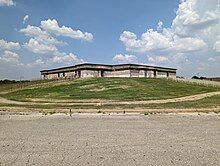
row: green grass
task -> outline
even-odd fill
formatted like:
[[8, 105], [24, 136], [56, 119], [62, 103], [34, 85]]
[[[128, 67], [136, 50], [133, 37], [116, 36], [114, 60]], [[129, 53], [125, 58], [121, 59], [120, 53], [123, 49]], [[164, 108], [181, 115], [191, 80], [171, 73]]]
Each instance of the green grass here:
[[20, 107], [36, 109], [133, 109], [137, 108], [156, 109], [169, 109], [173, 108], [177, 109], [194, 108], [198, 108], [196, 109], [203, 108], [213, 108], [220, 107], [220, 95], [216, 95], [216, 96], [209, 97], [195, 101], [176, 102], [174, 103], [154, 104], [133, 104], [121, 105], [117, 104], [113, 105], [99, 105], [101, 106], [95, 105], [62, 105], [56, 104], [40, 105], [29, 105], [27, 102], [27, 105], [8, 104], [0, 103], [0, 107]]
[[[89, 99], [102, 99], [107, 100], [126, 101], [147, 100], [164, 99], [173, 98], [191, 95], [209, 92], [218, 91], [220, 90], [220, 87], [209, 86], [205, 85], [200, 85], [193, 83], [178, 82], [170, 79], [139, 78], [93, 78], [95, 79], [75, 80], [60, 84], [56, 84], [56, 82], [51, 82], [44, 86], [38, 86], [34, 87], [27, 86], [17, 90], [13, 87], [14, 91], [2, 94], [0, 95], [3, 97], [16, 100], [24, 101], [32, 98], [53, 99], [74, 99], [78, 100]], [[0, 85], [0, 91], [2, 88]]]
[[27, 87], [36, 86], [40, 86], [42, 84], [49, 83], [55, 80], [35, 80], [37, 81], [23, 82], [19, 82], [9, 83], [5, 84], [5, 83], [0, 84], [0, 92], [5, 92], [24, 89]]

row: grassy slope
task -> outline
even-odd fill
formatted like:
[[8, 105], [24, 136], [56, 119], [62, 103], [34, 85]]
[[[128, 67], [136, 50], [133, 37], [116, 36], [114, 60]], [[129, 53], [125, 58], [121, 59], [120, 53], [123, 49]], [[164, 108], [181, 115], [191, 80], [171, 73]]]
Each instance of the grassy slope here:
[[219, 87], [200, 85], [190, 83], [178, 82], [171, 80], [164, 79], [136, 78], [95, 78], [97, 79], [76, 80], [69, 82], [65, 84], [47, 83], [49, 85], [32, 87], [28, 86], [25, 88], [12, 92], [1, 94], [1, 96], [12, 99], [19, 100], [23, 100], [32, 98], [59, 99], [97, 99], [116, 100], [120, 101], [131, 100], [146, 100], [163, 99], [179, 97], [190, 95], [215, 91], [219, 91], [220, 89]]
[[19, 90], [24, 88], [28, 86], [29, 87], [34, 86], [38, 87], [43, 84], [50, 83], [53, 81], [54, 82], [53, 80], [35, 80], [37, 81], [24, 82], [8, 83], [7, 84], [3, 83], [0, 84], [0, 92], [6, 92], [10, 91]]
[[177, 109], [194, 108], [198, 109], [201, 108], [213, 108], [220, 107], [220, 95], [216, 95], [216, 96], [209, 97], [195, 101], [176, 102], [174, 103], [154, 104], [146, 104], [138, 105], [140, 104], [122, 105], [77, 105], [61, 105], [57, 104], [39, 105], [29, 105], [28, 103], [25, 105], [10, 104], [6, 104], [0, 103], [0, 107], [20, 107], [38, 109], [116, 109], [135, 109], [139, 108], [152, 109], [169, 109], [173, 108]]

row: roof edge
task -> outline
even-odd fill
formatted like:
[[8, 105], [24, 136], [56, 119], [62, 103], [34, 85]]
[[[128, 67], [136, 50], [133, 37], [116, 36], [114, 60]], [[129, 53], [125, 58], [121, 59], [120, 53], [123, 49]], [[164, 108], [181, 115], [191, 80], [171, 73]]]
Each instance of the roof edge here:
[[153, 67], [162, 69], [166, 69], [177, 70], [176, 68], [165, 67], [161, 66], [155, 66], [143, 64], [134, 64], [130, 63], [118, 64], [113, 65], [103, 64], [85, 63], [81, 63], [83, 64], [78, 64], [71, 66], [63, 67], [55, 68], [46, 70], [42, 70], [39, 72], [48, 72], [58, 70], [66, 69], [70, 68], [79, 67], [85, 65], [101, 66], [111, 67], [118, 66], [124, 66], [128, 65], [133, 66], [140, 66], [149, 67]]

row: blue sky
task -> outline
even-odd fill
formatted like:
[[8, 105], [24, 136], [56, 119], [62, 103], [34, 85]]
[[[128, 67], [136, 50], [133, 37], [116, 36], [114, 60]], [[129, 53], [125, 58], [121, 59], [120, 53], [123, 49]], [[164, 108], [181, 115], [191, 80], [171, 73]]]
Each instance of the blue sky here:
[[133, 0], [129, 1], [123, 0], [95, 0], [91, 1], [87, 0], [46, 0], [42, 1], [36, 0], [0, 0], [0, 79], [18, 79], [22, 78], [27, 79], [39, 78], [39, 70], [50, 68], [71, 65], [84, 62], [112, 64], [117, 63], [136, 63], [165, 66], [178, 68], [178, 75], [191, 76], [199, 72], [200, 75], [209, 76], [220, 75], [220, 35], [218, 30], [219, 26], [219, 15], [217, 6], [218, 0], [190, 0], [186, 1], [172, 0], [160, 1], [162, 0]]

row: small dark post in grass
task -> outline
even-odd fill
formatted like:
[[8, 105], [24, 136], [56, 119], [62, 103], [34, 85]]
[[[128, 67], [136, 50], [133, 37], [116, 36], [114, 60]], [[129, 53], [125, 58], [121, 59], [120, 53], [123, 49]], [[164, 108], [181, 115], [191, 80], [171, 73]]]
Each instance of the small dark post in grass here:
[[148, 112], [144, 112], [144, 115], [148, 115], [149, 113]]
[[70, 108], [70, 112], [68, 113], [70, 113], [70, 117], [72, 117], [72, 112]]
[[125, 114], [125, 110], [124, 109], [123, 114]]

